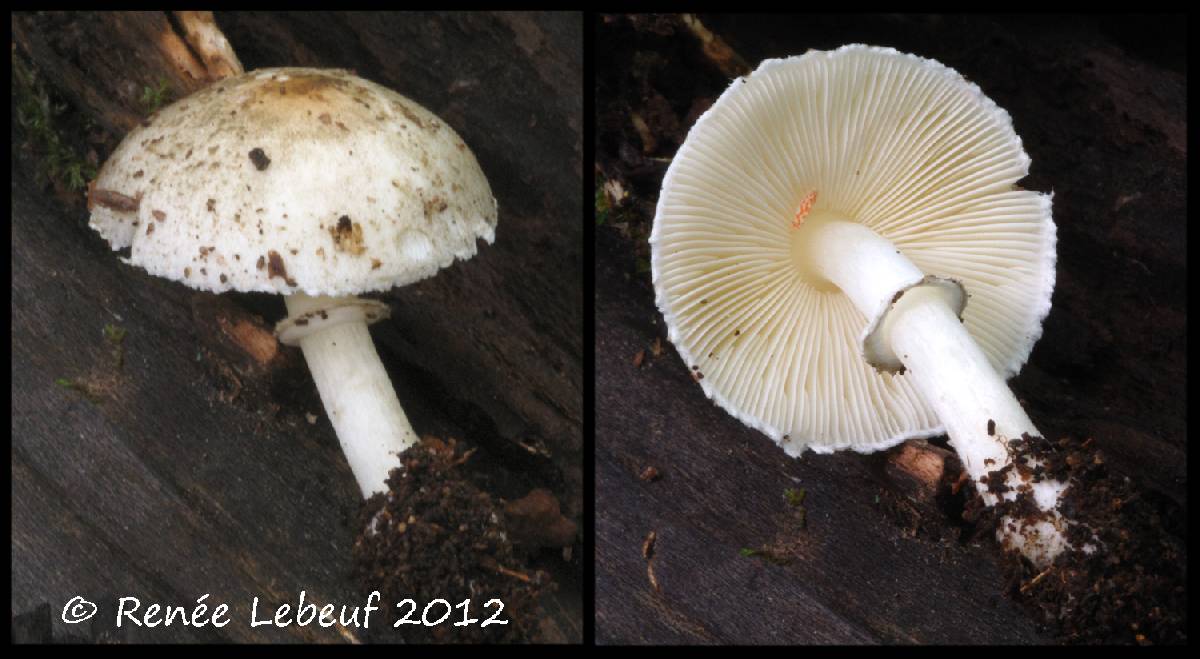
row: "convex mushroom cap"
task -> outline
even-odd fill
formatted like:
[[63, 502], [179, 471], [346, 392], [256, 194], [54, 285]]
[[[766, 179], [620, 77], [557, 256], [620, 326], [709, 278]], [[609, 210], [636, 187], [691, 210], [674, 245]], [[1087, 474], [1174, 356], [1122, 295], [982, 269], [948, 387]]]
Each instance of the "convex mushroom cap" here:
[[400, 464], [396, 456], [417, 441], [366, 327], [389, 314], [387, 304], [358, 298], [356, 294], [403, 285], [431, 275], [454, 260], [475, 255], [478, 238], [493, 242], [498, 208], [476, 159], [458, 135], [433, 114], [402, 95], [341, 70], [283, 68], [260, 70], [220, 81], [158, 112], [125, 138], [88, 189], [91, 224], [117, 250], [130, 249], [126, 262], [205, 291], [257, 291], [283, 294], [289, 314], [275, 329], [282, 342], [299, 346], [363, 496], [385, 489], [389, 471]]
[[127, 262], [197, 289], [218, 292], [229, 290], [339, 296], [386, 289], [426, 278], [455, 260], [474, 256], [478, 237], [493, 242], [498, 207], [476, 159], [456, 132], [419, 104], [395, 92], [342, 70], [301, 68], [264, 69], [225, 79], [165, 108], [131, 132], [104, 165], [89, 194], [90, 224], [117, 250], [129, 248]]
[[[1030, 162], [1007, 114], [955, 71], [936, 62], [886, 48], [854, 45], [763, 62], [753, 73], [735, 81], [696, 123], [671, 163], [663, 185], [652, 235], [652, 269], [657, 303], [665, 318], [671, 339], [707, 395], [741, 421], [774, 438], [792, 456], [809, 448], [822, 453], [848, 448], [869, 453], [912, 438], [943, 434], [943, 424], [884, 347], [872, 339], [900, 289], [937, 282], [998, 375], [1006, 378], [1021, 369], [1041, 331], [1054, 284], [1055, 234], [1049, 195], [1019, 189], [1015, 183], [1027, 174]], [[894, 245], [917, 269], [894, 273], [882, 284], [843, 291], [818, 275], [811, 262], [838, 258], [836, 254], [813, 254], [806, 227], [837, 221], [862, 224]]]

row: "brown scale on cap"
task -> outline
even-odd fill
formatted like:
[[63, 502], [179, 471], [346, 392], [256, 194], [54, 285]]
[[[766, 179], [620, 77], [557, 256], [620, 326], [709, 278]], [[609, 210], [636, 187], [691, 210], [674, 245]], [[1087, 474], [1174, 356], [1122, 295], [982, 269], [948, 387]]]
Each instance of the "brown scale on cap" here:
[[274, 250], [270, 250], [267, 256], [268, 260], [267, 267], [269, 278], [280, 277], [290, 286], [295, 287], [296, 281], [289, 277], [283, 260], [279, 253]]
[[403, 115], [408, 120], [419, 128], [425, 129], [426, 127], [420, 118], [409, 108], [407, 104], [397, 101], [393, 101], [392, 105], [394, 109]]
[[434, 214], [443, 212], [447, 209], [448, 205], [445, 199], [440, 196], [435, 196], [424, 200], [423, 204], [424, 208], [424, 212], [426, 219], [430, 219]]
[[335, 247], [339, 252], [347, 252], [354, 255], [361, 255], [365, 250], [361, 225], [353, 222], [348, 216], [343, 215], [338, 220], [335, 226], [331, 227], [329, 231], [333, 239]]

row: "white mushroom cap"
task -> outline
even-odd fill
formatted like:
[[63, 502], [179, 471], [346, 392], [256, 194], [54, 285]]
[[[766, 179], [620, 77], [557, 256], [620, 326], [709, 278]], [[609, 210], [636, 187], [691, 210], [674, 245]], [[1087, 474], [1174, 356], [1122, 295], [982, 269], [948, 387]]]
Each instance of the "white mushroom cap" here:
[[493, 242], [498, 207], [477, 161], [460, 137], [432, 113], [404, 96], [343, 70], [298, 68], [262, 69], [220, 81], [165, 108], [128, 135], [102, 168], [90, 196], [91, 224], [116, 250], [131, 248], [127, 262], [198, 289], [218, 292], [230, 290], [340, 296], [390, 288], [428, 277], [455, 260], [473, 257], [478, 237]]
[[861, 223], [896, 246], [921, 271], [961, 283], [970, 296], [962, 315], [965, 326], [1002, 378], [1017, 373], [1039, 336], [1054, 285], [1055, 235], [1049, 196], [1019, 189], [1014, 184], [1028, 173], [1029, 160], [1007, 114], [956, 72], [936, 62], [884, 48], [854, 45], [764, 62], [753, 74], [736, 80], [697, 122], [672, 162], [663, 184], [651, 240], [656, 301], [669, 327], [669, 336], [707, 395], [741, 421], [769, 435], [795, 456], [808, 447], [823, 453], [846, 448], [868, 452], [944, 431], [939, 419], [904, 375], [878, 370], [864, 359], [864, 341], [892, 300], [876, 299], [874, 318], [865, 318], [842, 290], [812, 275], [804, 259], [804, 232], [792, 230], [794, 216], [814, 191], [813, 216], [831, 215]]

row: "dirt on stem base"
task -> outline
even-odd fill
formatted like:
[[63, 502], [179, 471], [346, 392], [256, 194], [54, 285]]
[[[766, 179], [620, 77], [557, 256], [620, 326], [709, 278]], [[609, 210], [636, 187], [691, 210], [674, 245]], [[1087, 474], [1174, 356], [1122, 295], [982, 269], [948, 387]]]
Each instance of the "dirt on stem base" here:
[[[1052, 442], [1040, 437], [1025, 435], [1010, 442], [1014, 463], [989, 475], [980, 486], [999, 496], [1007, 489], [1004, 483], [1007, 470], [1016, 468], [1036, 481], [1046, 478], [1070, 483], [1059, 506], [1065, 517], [1074, 522], [1067, 535], [1074, 547], [1090, 543], [1099, 547], [1091, 554], [1075, 547], [1063, 552], [1048, 569], [1038, 570], [1013, 550], [1004, 557], [1008, 592], [1031, 612], [1041, 628], [1066, 643], [1095, 644], [1187, 644], [1187, 545], [1168, 528], [1169, 502], [1157, 502], [1151, 493], [1137, 489], [1128, 478], [1110, 474], [1104, 458], [1091, 440], [1082, 441], [1066, 438]], [[977, 494], [967, 506], [963, 517], [978, 524], [978, 531], [993, 536], [998, 523], [1006, 516], [1018, 517], [1036, 510], [1029, 491], [1018, 491], [1017, 498], [989, 509]]]
[[[517, 536], [513, 536], [503, 503], [465, 479], [459, 468], [474, 451], [462, 451], [453, 439], [446, 442], [430, 437], [401, 455], [401, 467], [390, 472], [387, 493], [377, 493], [363, 503], [356, 524], [362, 530], [353, 549], [354, 577], [365, 594], [377, 589], [381, 594], [382, 624], [372, 624], [367, 639], [373, 642], [438, 643], [522, 643], [536, 640], [539, 595], [552, 585], [544, 571], [527, 572], [524, 566], [528, 557]], [[426, 605], [438, 598], [455, 607], [445, 621], [437, 625], [403, 624], [393, 627], [397, 618], [409, 613], [408, 608], [394, 606], [407, 598], [415, 601], [415, 609], [406, 619], [420, 622]], [[509, 624], [480, 625], [497, 611], [496, 605], [484, 606], [491, 599], [501, 600], [504, 608], [496, 618]], [[470, 599], [469, 617], [480, 620], [472, 625], [454, 626], [465, 618], [460, 603]], [[428, 617], [435, 621], [446, 609], [435, 605]]]

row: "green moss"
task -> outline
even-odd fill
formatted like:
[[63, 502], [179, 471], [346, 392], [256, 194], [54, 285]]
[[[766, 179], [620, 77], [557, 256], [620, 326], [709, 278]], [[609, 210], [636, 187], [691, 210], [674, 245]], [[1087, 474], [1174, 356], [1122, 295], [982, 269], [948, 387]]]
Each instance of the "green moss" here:
[[776, 565], [786, 565], [790, 563], [792, 559], [786, 552], [778, 549], [768, 548], [757, 549], [743, 548], [739, 551], [741, 556], [751, 558], [757, 558]]
[[792, 506], [799, 506], [803, 504], [806, 494], [806, 490], [802, 488], [798, 489], [787, 488], [784, 492], [784, 497], [788, 504]]
[[169, 82], [166, 78], [160, 78], [156, 86], [143, 86], [142, 95], [140, 101], [147, 114], [151, 114], [174, 99], [175, 94]]
[[123, 368], [124, 352], [123, 340], [126, 335], [126, 329], [107, 323], [103, 329], [104, 338], [113, 346], [112, 353], [116, 369], [119, 370]]
[[39, 175], [51, 181], [56, 181], [71, 190], [83, 190], [87, 183], [97, 175], [96, 166], [88, 162], [73, 149], [62, 136], [60, 131], [69, 105], [55, 99], [44, 83], [39, 79], [35, 71], [14, 54], [12, 58], [13, 90], [16, 122], [23, 131], [27, 142], [39, 159]]
[[604, 190], [604, 180], [602, 176], [597, 174], [595, 178], [595, 220], [596, 226], [603, 226], [608, 219], [611, 210], [611, 206]]
[[126, 329], [110, 324], [106, 324], [103, 330], [104, 335], [107, 340], [118, 345], [123, 340], [126, 334]]
[[97, 404], [101, 402], [103, 396], [101, 388], [88, 380], [83, 378], [56, 378], [55, 384], [65, 389], [76, 392], [93, 404]]

